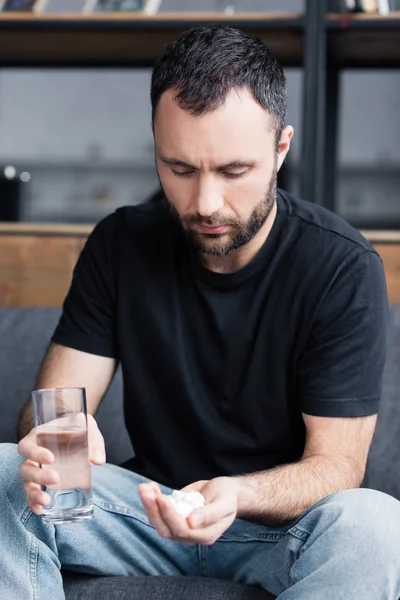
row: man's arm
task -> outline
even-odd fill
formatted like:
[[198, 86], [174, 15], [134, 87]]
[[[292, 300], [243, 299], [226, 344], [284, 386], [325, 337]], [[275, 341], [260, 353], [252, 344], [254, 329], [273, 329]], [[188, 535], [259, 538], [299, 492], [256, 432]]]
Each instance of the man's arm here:
[[377, 415], [354, 418], [336, 418], [311, 416], [303, 414], [307, 432], [306, 445], [302, 459], [297, 463], [280, 466], [271, 470], [234, 478], [239, 485], [238, 498], [238, 517], [250, 519], [271, 526], [279, 525], [296, 518], [315, 502], [337, 491], [360, 487], [364, 476], [367, 458], [376, 422]]
[[[49, 348], [43, 362], [35, 387], [36, 389], [60, 387], [86, 387], [87, 409], [89, 414], [94, 415], [102, 398], [106, 391], [114, 374], [117, 364], [116, 359], [109, 358], [95, 355], [52, 343]], [[19, 440], [26, 436], [33, 428], [33, 409], [31, 400], [29, 399], [20, 414], [17, 431]]]
[[191, 545], [195, 544], [212, 545], [230, 526], [236, 517], [253, 520], [263, 525], [276, 526], [292, 520], [304, 513], [306, 509], [319, 500], [334, 492], [359, 486], [363, 478], [368, 451], [375, 426], [376, 415], [357, 418], [331, 418], [303, 415], [307, 430], [307, 441], [302, 459], [297, 463], [279, 467], [268, 471], [236, 477], [219, 477], [209, 480], [202, 480], [185, 487], [183, 491], [199, 491], [205, 498], [205, 506], [194, 510], [186, 520], [176, 513], [169, 497], [162, 493], [157, 483], [152, 482], [140, 484], [139, 491], [149, 521], [163, 537]]
[[388, 303], [384, 270], [380, 259], [375, 252], [366, 251], [345, 260], [319, 307], [307, 343], [297, 364], [297, 384], [299, 401], [306, 429], [306, 443], [302, 458], [298, 463], [278, 467], [270, 471], [239, 478], [239, 514], [265, 522], [278, 524], [298, 517], [315, 502], [336, 491], [359, 487], [363, 480], [368, 453], [375, 427], [380, 397], [386, 352], [387, 310]]

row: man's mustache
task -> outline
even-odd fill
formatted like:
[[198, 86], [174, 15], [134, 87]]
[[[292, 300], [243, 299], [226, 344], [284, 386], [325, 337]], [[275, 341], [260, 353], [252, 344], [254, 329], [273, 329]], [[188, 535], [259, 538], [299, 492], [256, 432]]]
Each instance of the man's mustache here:
[[233, 221], [228, 219], [215, 218], [211, 217], [206, 218], [194, 215], [189, 216], [180, 217], [182, 222], [185, 226], [201, 225], [213, 227], [232, 225], [236, 227], [239, 223], [237, 221]]

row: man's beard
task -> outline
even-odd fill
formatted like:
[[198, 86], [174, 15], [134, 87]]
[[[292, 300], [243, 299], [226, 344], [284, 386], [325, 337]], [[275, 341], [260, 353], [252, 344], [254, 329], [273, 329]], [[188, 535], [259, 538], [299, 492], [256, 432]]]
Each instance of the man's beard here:
[[[205, 254], [217, 256], [225, 256], [231, 253], [250, 242], [260, 230], [267, 220], [274, 206], [276, 200], [277, 178], [277, 168], [276, 164], [271, 178], [266, 194], [256, 206], [247, 221], [229, 219], [217, 214], [207, 217], [203, 217], [199, 214], [180, 216], [176, 209], [164, 193], [164, 199], [173, 217], [180, 225], [189, 243], [195, 251]], [[221, 234], [202, 234], [193, 227], [197, 225], [206, 225], [215, 227], [225, 225], [229, 225], [230, 229], [227, 233]]]

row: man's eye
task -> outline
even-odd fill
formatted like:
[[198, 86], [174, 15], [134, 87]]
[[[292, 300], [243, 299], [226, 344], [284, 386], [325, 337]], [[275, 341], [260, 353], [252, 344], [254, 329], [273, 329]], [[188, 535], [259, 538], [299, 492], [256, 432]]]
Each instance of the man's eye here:
[[224, 172], [224, 176], [228, 177], [229, 178], [239, 178], [245, 175], [248, 171], [247, 170], [238, 173]]
[[188, 176], [194, 173], [194, 171], [186, 171], [182, 172], [172, 169], [172, 171], [175, 175], [180, 176]]
[[[248, 171], [248, 170], [243, 171], [238, 173], [226, 172], [222, 173], [224, 177], [230, 178], [233, 179], [239, 178], [245, 175]], [[175, 169], [171, 169], [174, 174], [181, 177], [186, 177], [190, 176], [195, 172], [191, 170], [187, 171], [176, 171]]]

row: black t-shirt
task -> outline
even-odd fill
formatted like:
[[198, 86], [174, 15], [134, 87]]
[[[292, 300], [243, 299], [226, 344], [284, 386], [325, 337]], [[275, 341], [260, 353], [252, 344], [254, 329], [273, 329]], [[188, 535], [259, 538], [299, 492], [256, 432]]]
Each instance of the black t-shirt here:
[[380, 258], [367, 240], [339, 217], [314, 204], [298, 200], [279, 189], [277, 218], [265, 243], [251, 263], [231, 274], [219, 274], [206, 269], [188, 245], [178, 225], [160, 202], [121, 208], [98, 224], [90, 236], [76, 266], [73, 280], [53, 342], [89, 353], [119, 359], [123, 371], [125, 420], [136, 454], [127, 467], [176, 489], [191, 482], [221, 475], [248, 473], [301, 459], [305, 441], [305, 428], [301, 413], [318, 416], [347, 417], [370, 415], [378, 411], [386, 346], [387, 299], [384, 272]]

